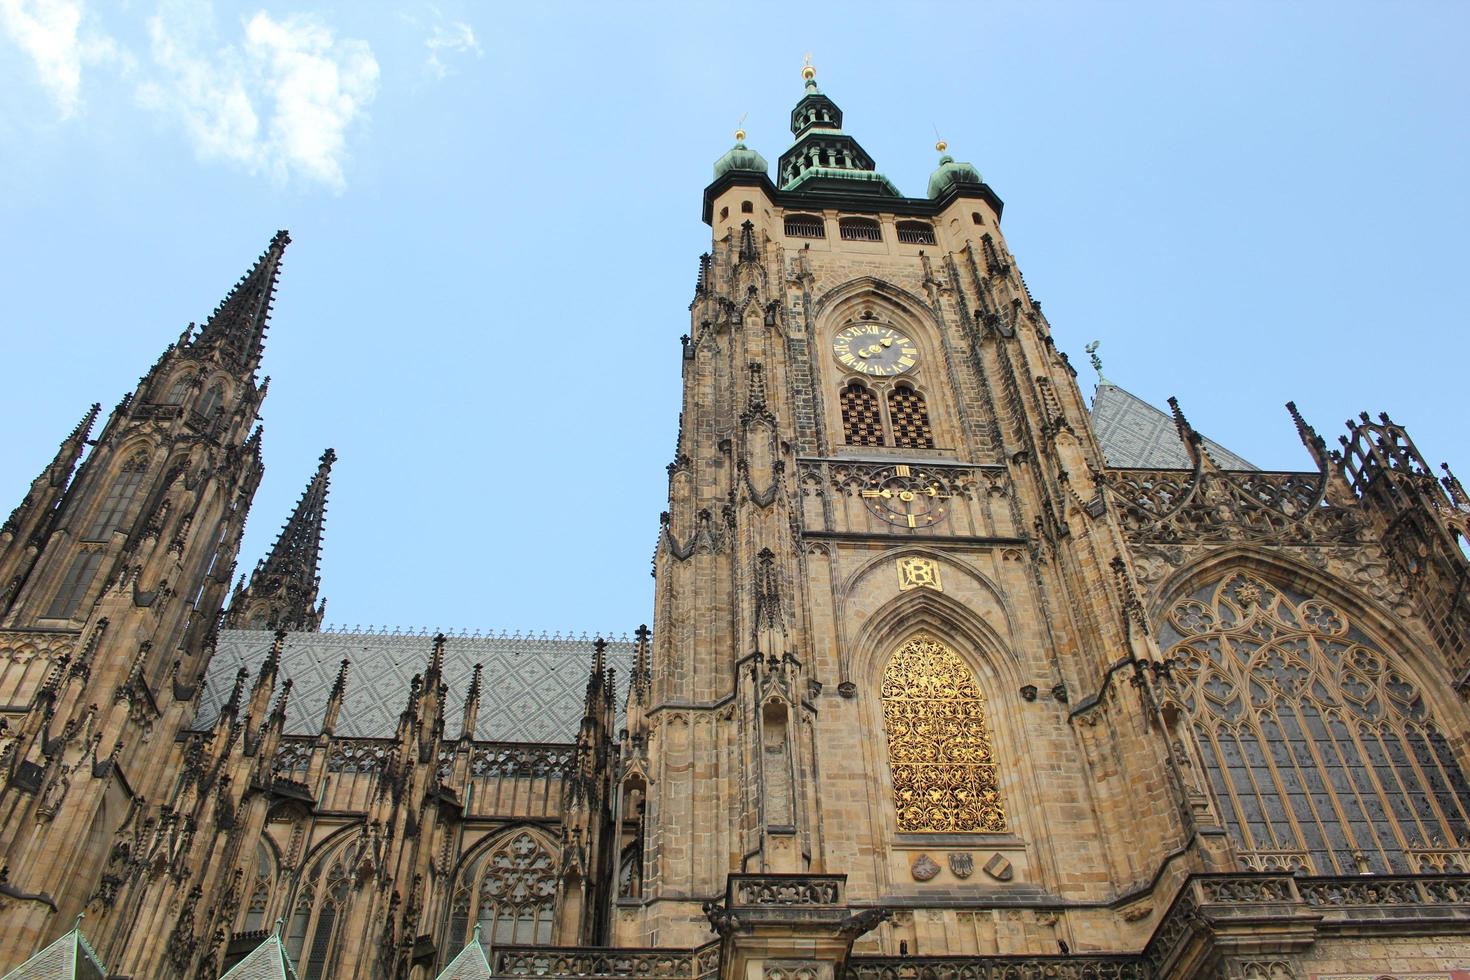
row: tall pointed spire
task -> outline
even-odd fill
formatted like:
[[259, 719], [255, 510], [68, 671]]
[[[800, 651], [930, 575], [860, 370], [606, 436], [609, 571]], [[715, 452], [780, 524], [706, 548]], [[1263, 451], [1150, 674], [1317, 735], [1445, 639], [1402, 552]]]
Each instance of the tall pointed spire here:
[[248, 586], [233, 599], [225, 621], [233, 628], [315, 631], [320, 627], [323, 610], [318, 604], [319, 564], [331, 468], [336, 459], [335, 452], [329, 448], [321, 456], [318, 468], [281, 531], [269, 555], [256, 566]]
[[283, 253], [291, 238], [284, 229], [275, 234], [266, 250], [223, 300], [205, 324], [193, 345], [199, 350], [217, 348], [228, 365], [243, 371], [252, 372], [259, 363]]

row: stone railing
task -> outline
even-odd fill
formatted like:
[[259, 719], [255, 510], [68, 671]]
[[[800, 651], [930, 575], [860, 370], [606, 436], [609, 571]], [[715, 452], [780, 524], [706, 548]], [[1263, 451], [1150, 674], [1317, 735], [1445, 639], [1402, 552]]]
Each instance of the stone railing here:
[[729, 907], [845, 906], [845, 875], [736, 875], [729, 876]]
[[720, 955], [719, 943], [711, 943], [693, 950], [564, 948], [521, 946], [504, 947], [493, 952], [492, 972], [497, 976], [516, 976], [570, 978], [674, 978], [678, 980], [703, 980], [718, 974]]
[[846, 973], [847, 980], [1034, 980], [1150, 980], [1151, 974], [1142, 958], [1134, 956], [1078, 956], [1001, 957], [853, 957]]

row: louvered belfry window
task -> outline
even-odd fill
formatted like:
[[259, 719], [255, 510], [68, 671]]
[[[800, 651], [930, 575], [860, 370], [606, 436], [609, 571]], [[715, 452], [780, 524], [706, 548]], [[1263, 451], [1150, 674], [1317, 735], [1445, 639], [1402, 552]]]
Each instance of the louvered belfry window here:
[[880, 414], [878, 399], [872, 391], [859, 382], [853, 381], [842, 389], [840, 396], [841, 412], [846, 444], [862, 446], [884, 446], [882, 420]]
[[1243, 573], [1233, 573], [1175, 602], [1159, 632], [1172, 663], [1171, 698], [1189, 721], [1207, 787], [1244, 863], [1251, 869], [1337, 875], [1470, 872], [1470, 785], [1447, 735], [1439, 729], [1427, 702], [1398, 658], [1338, 605]]
[[907, 448], [935, 448], [932, 428], [923, 395], [907, 385], [898, 385], [889, 394], [889, 412], [895, 446]]

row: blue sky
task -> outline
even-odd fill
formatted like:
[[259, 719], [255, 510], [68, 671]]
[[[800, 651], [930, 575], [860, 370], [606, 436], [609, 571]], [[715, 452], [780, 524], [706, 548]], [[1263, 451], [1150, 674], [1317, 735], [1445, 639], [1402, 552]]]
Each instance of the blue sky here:
[[1263, 467], [1307, 467], [1282, 403], [1292, 397], [1330, 442], [1358, 410], [1390, 411], [1431, 459], [1470, 469], [1460, 396], [1465, 382], [1470, 73], [1462, 51], [1470, 20], [1466, 4], [842, 4], [735, 4], [203, 3], [0, 0], [0, 316], [8, 378], [0, 393], [0, 507], [11, 507], [89, 402], [111, 407], [189, 320], [202, 320], [279, 227], [293, 232], [267, 350], [266, 475], [251, 515], [241, 568], [265, 552], [325, 446], [338, 450], [323, 569], [329, 620], [341, 624], [624, 631], [651, 618], [650, 562], [678, 414], [679, 342], [707, 229], [699, 220], [700, 193], [743, 113], [751, 144], [773, 161], [784, 148], [806, 51], [853, 132], [905, 194], [921, 195], [934, 164], [934, 127], [1006, 200], [1006, 236], [1063, 349], [1085, 367], [1084, 343], [1100, 338], [1108, 377], [1158, 405], [1174, 393], [1197, 428]]

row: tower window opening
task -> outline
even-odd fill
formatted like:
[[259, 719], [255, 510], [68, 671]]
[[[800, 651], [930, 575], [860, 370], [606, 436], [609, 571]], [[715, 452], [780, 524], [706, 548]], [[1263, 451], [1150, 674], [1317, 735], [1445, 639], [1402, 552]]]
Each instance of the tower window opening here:
[[841, 413], [846, 444], [862, 446], [884, 446], [883, 429], [878, 400], [874, 393], [860, 382], [855, 380], [842, 389], [840, 396]]
[[893, 442], [896, 447], [933, 449], [935, 445], [932, 428], [923, 395], [906, 384], [899, 384], [888, 394], [889, 414], [893, 432]]
[[820, 216], [812, 215], [789, 215], [785, 218], [784, 227], [785, 235], [789, 237], [812, 239], [825, 239], [825, 226], [824, 221]]
[[840, 232], [842, 240], [857, 241], [882, 242], [881, 228], [878, 222], [867, 218], [845, 218], [840, 220]]
[[146, 455], [140, 453], [126, 463], [109, 490], [94, 518], [83, 536], [83, 540], [106, 541], [114, 531], [123, 527], [131, 510], [133, 501], [141, 485], [147, 463]]
[[899, 242], [907, 244], [932, 245], [936, 243], [933, 227], [925, 222], [907, 221], [897, 223], [897, 234]]
[[741, 201], [741, 212], [748, 214], [753, 213], [753, 202], [749, 201]]
[[983, 219], [980, 213], [977, 211], [971, 214], [972, 223], [976, 225], [983, 225], [984, 223]]
[[211, 417], [217, 408], [221, 405], [223, 398], [223, 391], [221, 386], [217, 384], [210, 388], [198, 406], [197, 413], [207, 419]]
[[74, 617], [94, 578], [103, 556], [100, 551], [81, 552], [74, 557], [62, 583], [46, 613], [48, 618], [59, 619], [70, 619]]
[[185, 373], [176, 378], [165, 396], [162, 403], [166, 405], [181, 405], [186, 398], [193, 382], [192, 374]]
[[729, 207], [722, 207], [720, 214], [720, 220], [723, 221], [728, 219], [729, 215]]

